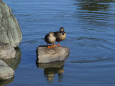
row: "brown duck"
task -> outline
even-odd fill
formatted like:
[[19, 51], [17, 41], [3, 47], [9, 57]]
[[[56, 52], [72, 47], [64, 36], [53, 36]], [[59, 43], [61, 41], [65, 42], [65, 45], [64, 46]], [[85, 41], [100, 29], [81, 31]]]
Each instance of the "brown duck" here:
[[[54, 32], [54, 34], [56, 38], [56, 42], [58, 42], [58, 47], [59, 46], [62, 46], [60, 45], [59, 44], [59, 42], [64, 40], [66, 37], [66, 33], [64, 32], [64, 28], [62, 26], [58, 32]], [[57, 46], [55, 44], [54, 42], [54, 46]]]
[[[54, 32], [50, 32], [49, 34], [45, 35], [45, 39], [44, 39], [47, 44], [47, 45], [48, 47], [49, 48], [55, 47], [53, 45], [54, 42], [55, 44], [56, 38], [54, 35]], [[52, 44], [50, 47], [48, 44]]]

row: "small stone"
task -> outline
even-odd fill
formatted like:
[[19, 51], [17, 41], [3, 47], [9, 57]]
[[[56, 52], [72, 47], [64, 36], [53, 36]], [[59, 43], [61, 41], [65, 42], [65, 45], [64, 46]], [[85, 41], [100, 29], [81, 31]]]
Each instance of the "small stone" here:
[[39, 46], [37, 49], [37, 62], [40, 63], [49, 63], [57, 61], [64, 61], [68, 56], [70, 52], [69, 48], [65, 47], [60, 46], [62, 47], [57, 46], [53, 48], [47, 48], [47, 46]]
[[6, 80], [12, 78], [14, 75], [14, 70], [7, 65], [4, 61], [0, 60], [0, 80]]

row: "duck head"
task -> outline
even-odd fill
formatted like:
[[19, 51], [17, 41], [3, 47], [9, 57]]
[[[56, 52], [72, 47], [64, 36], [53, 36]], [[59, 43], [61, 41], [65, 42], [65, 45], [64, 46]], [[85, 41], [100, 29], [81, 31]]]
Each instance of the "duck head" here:
[[62, 27], [60, 27], [60, 32], [64, 32], [64, 28]]
[[64, 27], [60, 27], [60, 31], [58, 32], [61, 32], [64, 36], [66, 33], [64, 31]]
[[54, 32], [50, 32], [49, 35], [50, 36], [54, 36]]

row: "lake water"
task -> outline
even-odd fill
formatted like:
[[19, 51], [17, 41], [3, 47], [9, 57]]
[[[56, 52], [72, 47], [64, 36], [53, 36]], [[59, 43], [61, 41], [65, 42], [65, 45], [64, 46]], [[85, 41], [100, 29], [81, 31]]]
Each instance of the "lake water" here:
[[[56, 0], [4, 0], [11, 8], [13, 13], [16, 17], [17, 18], [21, 28], [23, 36], [23, 39], [19, 46], [21, 54], [21, 56], [18, 64], [16, 65], [14, 78], [8, 82], [7, 81], [1, 84], [7, 84], [7, 86], [54, 86], [52, 85], [59, 86], [115, 86], [115, 31], [115, 1], [113, 0]], [[42, 65], [36, 65], [36, 48], [40, 45], [44, 45], [46, 44], [43, 39], [46, 33], [53, 31], [58, 31], [58, 29], [63, 26], [65, 29], [66, 34], [67, 32], [67, 36], [64, 41], [60, 43], [63, 46], [69, 47], [71, 52], [70, 53], [69, 57], [64, 64], [64, 62], [58, 62], [50, 64]], [[49, 65], [51, 67], [46, 68], [43, 66], [47, 66]]]

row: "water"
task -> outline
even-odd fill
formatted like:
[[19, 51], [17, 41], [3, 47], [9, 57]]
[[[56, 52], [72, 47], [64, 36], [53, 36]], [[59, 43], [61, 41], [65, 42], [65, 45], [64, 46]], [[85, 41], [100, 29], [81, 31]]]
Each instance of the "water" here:
[[[2, 84], [7, 84], [7, 86], [39, 86], [37, 85], [44, 86], [53, 86], [51, 85], [60, 86], [95, 86], [114, 86], [115, 84], [115, 41], [115, 21], [115, 1], [113, 0], [56, 0], [4, 0], [12, 9], [13, 13], [16, 17], [17, 18], [21, 28], [23, 35], [23, 39], [19, 46], [21, 51], [21, 61], [18, 65], [15, 71], [15, 74], [14, 79], [4, 83]], [[62, 25], [65, 29], [66, 34], [67, 32], [67, 38], [60, 44], [70, 48], [70, 55], [66, 62], [59, 62], [50, 64], [36, 65], [36, 50], [37, 46], [46, 44], [43, 39], [45, 34], [51, 31], [57, 31]]]

